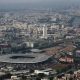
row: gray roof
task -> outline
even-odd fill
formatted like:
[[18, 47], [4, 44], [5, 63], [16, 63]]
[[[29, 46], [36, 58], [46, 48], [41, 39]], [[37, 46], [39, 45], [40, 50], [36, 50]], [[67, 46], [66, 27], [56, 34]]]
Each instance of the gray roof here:
[[[31, 53], [27, 53], [25, 54], [8, 54], [0, 56], [0, 62], [11, 63], [37, 63], [45, 61], [51, 57], [51, 54], [50, 56], [46, 54], [42, 54], [38, 53], [39, 54]], [[14, 56], [30, 56], [35, 58], [19, 58], [13, 59], [9, 57], [11, 57]]]
[[30, 50], [33, 52], [38, 52], [38, 53], [42, 51], [43, 50], [35, 49]]

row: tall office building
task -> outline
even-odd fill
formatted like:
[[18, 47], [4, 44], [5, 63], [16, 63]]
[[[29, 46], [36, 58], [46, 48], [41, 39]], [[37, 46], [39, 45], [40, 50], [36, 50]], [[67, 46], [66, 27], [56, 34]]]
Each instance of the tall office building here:
[[45, 25], [43, 25], [43, 38], [47, 39], [47, 26]]

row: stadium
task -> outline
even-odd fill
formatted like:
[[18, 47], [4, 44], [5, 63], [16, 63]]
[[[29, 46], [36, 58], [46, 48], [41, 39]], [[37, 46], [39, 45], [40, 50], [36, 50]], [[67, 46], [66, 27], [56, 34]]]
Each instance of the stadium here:
[[23, 69], [30, 68], [28, 69], [35, 68], [40, 68], [40, 65], [42, 67], [43, 66], [44, 67], [46, 63], [46, 67], [47, 65], [47, 64], [51, 62], [53, 60], [50, 58], [54, 57], [52, 55], [48, 55], [43, 53], [27, 53], [25, 54], [8, 54], [0, 56], [0, 64], [2, 64], [3, 66], [3, 64], [7, 66], [9, 66], [9, 65], [13, 67], [15, 67], [19, 69], [22, 68], [20, 69], [25, 68]]

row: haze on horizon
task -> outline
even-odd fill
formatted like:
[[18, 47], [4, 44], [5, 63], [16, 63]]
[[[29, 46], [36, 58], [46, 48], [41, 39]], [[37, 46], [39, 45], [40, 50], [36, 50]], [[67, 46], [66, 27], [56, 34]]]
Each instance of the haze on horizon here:
[[79, 3], [80, 5], [80, 0], [0, 0], [0, 9], [3, 9], [8, 8], [6, 9], [11, 8], [15, 9], [19, 8], [23, 8], [21, 9], [28, 8], [61, 8], [59, 7], [63, 8], [61, 7], [75, 6], [79, 6], [80, 7]]

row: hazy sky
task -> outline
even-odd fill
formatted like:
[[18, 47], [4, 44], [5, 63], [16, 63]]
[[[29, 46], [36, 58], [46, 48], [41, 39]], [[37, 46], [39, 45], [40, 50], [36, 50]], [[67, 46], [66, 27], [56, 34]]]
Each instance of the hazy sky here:
[[75, 5], [79, 5], [80, 4], [80, 0], [0, 0], [0, 8], [3, 8], [10, 7], [8, 8], [13, 7], [55, 7], [56, 6], [57, 7], [62, 6]]
[[49, 2], [80, 2], [80, 0], [0, 0], [0, 4], [4, 4], [5, 2], [5, 4], [10, 3], [33, 3], [44, 2], [42, 3], [46, 2], [44, 3]]

